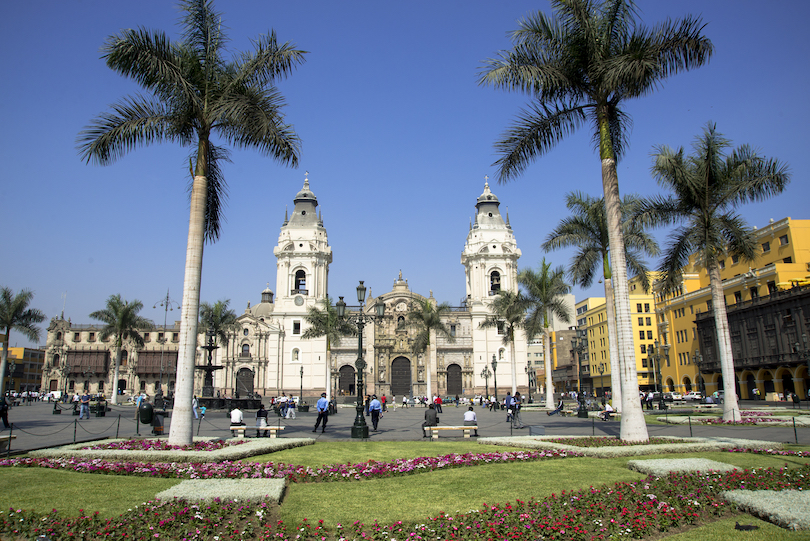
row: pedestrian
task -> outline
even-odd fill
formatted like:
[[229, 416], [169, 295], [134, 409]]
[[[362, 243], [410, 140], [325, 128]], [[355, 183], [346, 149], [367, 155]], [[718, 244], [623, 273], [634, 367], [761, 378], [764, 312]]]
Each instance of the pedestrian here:
[[81, 397], [80, 400], [80, 412], [79, 419], [81, 420], [85, 415], [88, 420], [90, 419], [89, 409], [90, 397], [89, 393], [85, 392]]
[[[244, 422], [243, 413], [237, 406], [231, 411], [230, 416], [231, 422], [231, 426], [244, 426]], [[236, 432], [232, 430], [232, 436], [234, 437], [236, 436]]]
[[278, 401], [278, 405], [281, 418], [286, 416], [286, 412], [288, 405], [288, 399], [285, 393], [283, 393], [281, 397], [279, 397]]
[[431, 426], [437, 426], [439, 420], [434, 404], [429, 404], [428, 408], [424, 415], [425, 420], [422, 425], [423, 429], [423, 437], [428, 437], [427, 433], [424, 429]]
[[379, 419], [380, 419], [382, 411], [382, 406], [380, 401], [376, 395], [372, 395], [369, 405], [369, 409], [371, 417], [373, 427], [373, 431], [376, 432], [378, 428]]
[[[259, 428], [266, 428], [268, 425], [267, 418], [268, 420], [268, 413], [263, 404], [260, 405], [259, 409], [256, 414], [256, 425], [257, 429], [256, 434], [256, 438], [260, 437], [260, 432]], [[266, 429], [264, 436], [268, 436], [268, 432]]]
[[296, 405], [295, 401], [291, 399], [292, 400], [288, 400], [287, 405], [287, 412], [285, 417], [288, 419], [296, 419]]
[[506, 422], [512, 421], [513, 413], [513, 399], [510, 392], [507, 392], [506, 396], [504, 399], [504, 406], [507, 412]]
[[408, 404], [408, 400], [407, 396], [403, 396], [402, 406], [403, 408], [407, 408]]
[[195, 420], [199, 418], [198, 407], [199, 407], [198, 400], [196, 395], [194, 395], [192, 401], [192, 409], [194, 416]]
[[382, 395], [381, 399], [382, 411], [385, 412], [387, 411], [386, 400], [386, 395]]
[[477, 426], [477, 416], [472, 406], [471, 405], [464, 414], [464, 426], [476, 426], [474, 436], [478, 437]]
[[443, 413], [442, 406], [443, 402], [441, 396], [436, 396], [435, 398], [436, 410], [437, 414], [439, 413]]
[[[4, 396], [0, 396], [0, 418], [2, 418], [4, 429], [11, 428], [8, 420], [8, 412], [10, 408], [10, 398]], [[10, 441], [9, 446], [10, 448]]]
[[326, 398], [326, 394], [325, 392], [321, 394], [321, 398], [317, 402], [316, 406], [318, 414], [315, 426], [312, 432], [316, 432], [319, 425], [321, 425], [322, 429], [321, 433], [324, 433], [328, 420], [328, 406], [329, 404]]
[[365, 395], [364, 402], [364, 404], [365, 416], [369, 417], [368, 416], [370, 415], [369, 408], [371, 398], [370, 395]]
[[513, 404], [512, 408], [513, 412], [512, 417], [513, 425], [515, 428], [522, 429], [526, 427], [523, 425], [520, 412], [522, 405], [521, 403], [522, 399], [520, 393], [516, 392], [513, 398], [512, 404]]
[[205, 419], [205, 415], [207, 408], [206, 406], [201, 406], [200, 409], [200, 415], [201, 419]]

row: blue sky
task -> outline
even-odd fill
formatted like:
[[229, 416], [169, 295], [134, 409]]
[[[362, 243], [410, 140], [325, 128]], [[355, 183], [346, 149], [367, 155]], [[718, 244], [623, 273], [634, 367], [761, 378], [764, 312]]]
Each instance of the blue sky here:
[[[537, 266], [544, 255], [539, 244], [566, 213], [563, 196], [572, 190], [601, 195], [600, 164], [587, 132], [580, 132], [534, 163], [517, 181], [496, 185], [493, 143], [527, 102], [526, 97], [476, 85], [482, 61], [511, 46], [507, 34], [528, 12], [550, 9], [544, 0], [447, 0], [392, 2], [311, 0], [293, 2], [219, 1], [233, 52], [250, 49], [250, 39], [275, 29], [281, 41], [290, 41], [309, 52], [306, 63], [278, 86], [287, 99], [286, 114], [304, 143], [299, 169], [285, 168], [253, 151], [234, 151], [224, 169], [230, 188], [220, 242], [206, 247], [201, 298], [205, 301], [229, 299], [237, 313], [258, 300], [267, 282], [275, 290], [276, 261], [272, 253], [285, 213], [308, 171], [312, 189], [318, 198], [334, 256], [330, 271], [329, 295], [352, 298], [358, 280], [364, 280], [374, 295], [389, 291], [400, 270], [414, 291], [457, 305], [466, 293], [460, 257], [485, 174], [509, 215], [522, 255], [520, 266]], [[90, 323], [89, 313], [103, 307], [108, 296], [115, 293], [144, 302], [143, 315], [162, 323], [163, 311], [151, 308], [169, 291], [176, 300], [181, 298], [188, 216], [187, 149], [168, 144], [137, 149], [107, 168], [83, 163], [76, 152], [76, 135], [97, 115], [139, 87], [108, 69], [98, 53], [106, 38], [124, 28], [142, 26], [178, 37], [178, 5], [173, 1], [43, 0], [5, 3], [0, 8], [0, 93], [3, 113], [0, 229], [5, 233], [0, 285], [35, 290], [34, 305], [51, 318], [63, 311], [76, 323]], [[746, 143], [789, 164], [794, 178], [785, 195], [742, 209], [750, 224], [761, 226], [771, 218], [808, 218], [807, 160], [801, 158], [810, 119], [807, 97], [810, 45], [804, 37], [810, 2], [731, 0], [638, 1], [646, 25], [691, 14], [702, 16], [716, 52], [708, 66], [669, 78], [656, 93], [628, 104], [633, 121], [629, 152], [619, 166], [621, 193], [653, 194], [659, 191], [649, 175], [653, 145], [688, 146], [710, 120], [736, 144]], [[567, 264], [572, 252], [555, 252], [547, 255], [554, 264]], [[578, 299], [604, 293], [598, 284], [589, 291], [574, 290]], [[11, 344], [28, 345], [20, 335], [12, 332]]]

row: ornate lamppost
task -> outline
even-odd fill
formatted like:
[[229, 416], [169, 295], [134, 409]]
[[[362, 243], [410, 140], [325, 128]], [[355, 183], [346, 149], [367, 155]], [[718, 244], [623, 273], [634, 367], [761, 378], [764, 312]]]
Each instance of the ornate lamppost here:
[[357, 395], [356, 416], [351, 432], [351, 438], [368, 438], [368, 428], [363, 413], [363, 398], [364, 394], [363, 375], [366, 364], [363, 358], [363, 330], [367, 320], [373, 321], [384, 316], [385, 306], [384, 302], [378, 298], [375, 304], [375, 315], [365, 314], [363, 310], [365, 300], [366, 288], [362, 280], [357, 287], [357, 296], [359, 304], [357, 315], [347, 316], [346, 311], [347, 306], [341, 295], [336, 305], [338, 317], [347, 317], [356, 322], [358, 329], [358, 356], [355, 366], [357, 370]]
[[577, 399], [579, 404], [577, 414], [577, 418], [587, 418], [588, 414], [582, 390], [582, 368], [581, 355], [587, 348], [587, 344], [586, 331], [583, 329], [576, 329], [576, 337], [572, 338], [571, 344], [577, 364], [578, 374], [578, 392]]
[[493, 354], [491, 363], [494, 380], [494, 391], [495, 401], [497, 405], [498, 403], [497, 388], [497, 375], [496, 371], [497, 365], [496, 355], [494, 354]]
[[602, 390], [602, 397], [601, 402], [604, 407], [606, 400], [605, 391], [604, 386], [603, 375], [605, 371], [605, 364], [600, 362], [596, 369], [600, 375], [600, 386]]
[[531, 368], [531, 360], [527, 360], [526, 372], [528, 377], [528, 402], [532, 404], [532, 399], [531, 395], [532, 387], [535, 381], [535, 375]]
[[654, 387], [659, 394], [659, 410], [664, 410], [666, 407], [663, 396], [663, 385], [661, 373], [661, 362], [662, 358], [668, 358], [668, 352], [670, 348], [669, 344], [660, 345], [657, 339], [654, 342], [654, 353], [648, 358], [655, 363], [653, 367], [654, 379]]
[[299, 400], [299, 404], [300, 406], [303, 402], [303, 381], [304, 369], [302, 365], [300, 368], [300, 383]]
[[156, 396], [155, 401], [157, 402], [159, 394], [162, 403], [163, 390], [162, 389], [162, 378], [164, 367], [164, 354], [166, 339], [167, 317], [168, 311], [173, 310], [175, 306], [179, 308], [181, 304], [169, 298], [169, 290], [167, 289], [166, 297], [153, 305], [153, 309], [155, 309], [159, 306], [164, 308], [164, 323], [162, 337], [158, 340], [161, 345], [160, 370], [159, 381], [159, 390], [156, 391]]
[[485, 378], [485, 398], [489, 399], [488, 384], [488, 380], [491, 376], [492, 378], [492, 373], [489, 369], [489, 368], [485, 366], [482, 370], [481, 374], [480, 375], [484, 380]]
[[701, 354], [696, 350], [693, 355], [693, 361], [698, 368], [698, 387], [701, 394], [704, 399], [705, 397], [705, 386], [704, 379], [702, 375], [702, 370], [703, 358]]

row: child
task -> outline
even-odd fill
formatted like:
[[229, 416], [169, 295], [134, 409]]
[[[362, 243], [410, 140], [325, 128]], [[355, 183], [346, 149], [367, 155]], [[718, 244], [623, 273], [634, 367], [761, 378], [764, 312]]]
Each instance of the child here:
[[206, 406], [201, 406], [200, 409], [201, 419], [203, 419], [205, 418], [206, 408], [207, 410]]

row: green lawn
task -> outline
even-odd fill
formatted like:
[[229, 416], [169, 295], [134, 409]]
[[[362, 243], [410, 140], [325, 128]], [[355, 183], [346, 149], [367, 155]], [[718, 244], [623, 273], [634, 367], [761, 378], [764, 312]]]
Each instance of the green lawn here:
[[[477, 509], [484, 503], [496, 503], [545, 497], [553, 493], [640, 479], [642, 475], [627, 469], [627, 461], [646, 457], [609, 459], [571, 458], [521, 463], [499, 463], [385, 479], [351, 482], [290, 484], [280, 510], [280, 518], [289, 524], [297, 524], [303, 517], [313, 521], [322, 520], [329, 526], [360, 521], [370, 525], [376, 520], [383, 523], [405, 520], [422, 520], [442, 512], [453, 513]], [[98, 511], [104, 516], [115, 516], [150, 499], [179, 480], [72, 473], [41, 468], [0, 468], [0, 486], [8, 488], [0, 492], [0, 508], [30, 509], [47, 512], [54, 508], [71, 515], [83, 508], [85, 512]], [[256, 459], [313, 466], [374, 460], [378, 461], [455, 453], [505, 451], [504, 447], [484, 446], [471, 442], [448, 442], [326, 442], [261, 456]], [[698, 457], [729, 463], [741, 468], [796, 467], [810, 461], [791, 457], [777, 457], [740, 453], [704, 453], [650, 456], [646, 458], [675, 458]], [[672, 539], [708, 541], [725, 539], [734, 534], [732, 519], [730, 532], [727, 520], [709, 524]], [[768, 525], [753, 533], [739, 532], [747, 539], [770, 541], [807, 539], [807, 532], [796, 534]], [[748, 515], [742, 515], [740, 521], [761, 524]], [[792, 446], [798, 451], [806, 448]]]

